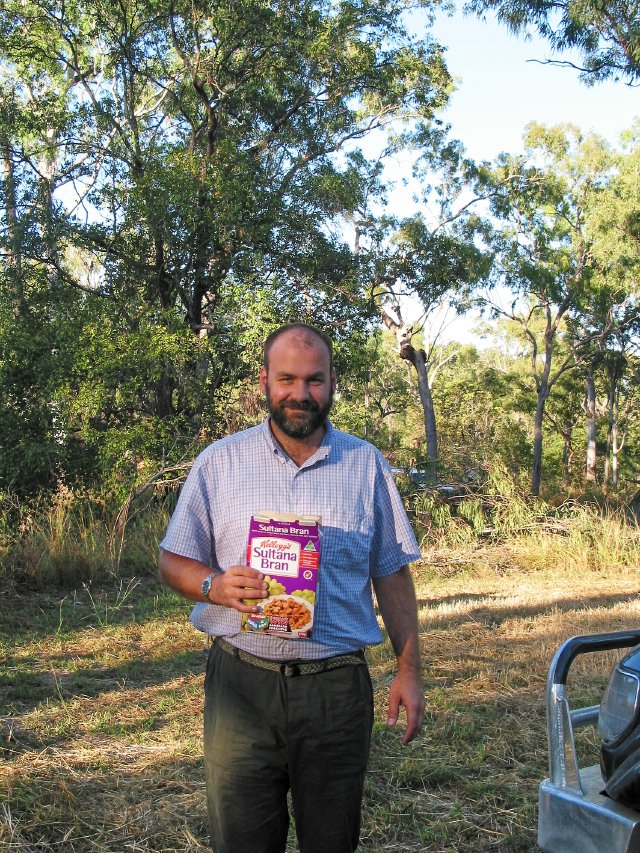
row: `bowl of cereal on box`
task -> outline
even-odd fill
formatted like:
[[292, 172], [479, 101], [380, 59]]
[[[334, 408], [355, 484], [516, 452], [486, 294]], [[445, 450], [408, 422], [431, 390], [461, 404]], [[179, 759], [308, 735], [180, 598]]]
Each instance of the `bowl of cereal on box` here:
[[294, 595], [280, 594], [270, 597], [262, 609], [262, 614], [270, 617], [287, 618], [290, 632], [303, 632], [310, 629], [313, 621], [313, 615], [314, 605], [306, 598]]

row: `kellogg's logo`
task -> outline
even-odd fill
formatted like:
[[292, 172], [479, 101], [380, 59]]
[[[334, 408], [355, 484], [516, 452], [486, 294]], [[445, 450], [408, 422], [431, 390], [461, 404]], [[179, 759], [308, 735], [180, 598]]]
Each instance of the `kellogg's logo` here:
[[293, 542], [282, 539], [275, 538], [273, 539], [261, 539], [261, 547], [267, 549], [269, 548], [276, 549], [279, 551], [283, 551], [291, 549]]

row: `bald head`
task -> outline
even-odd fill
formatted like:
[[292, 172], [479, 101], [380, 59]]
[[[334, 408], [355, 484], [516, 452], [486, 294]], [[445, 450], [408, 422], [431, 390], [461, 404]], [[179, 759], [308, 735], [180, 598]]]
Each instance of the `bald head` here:
[[267, 371], [269, 367], [269, 357], [272, 347], [277, 340], [286, 337], [294, 341], [297, 346], [313, 348], [317, 346], [319, 341], [326, 349], [329, 356], [329, 368], [333, 370], [333, 351], [332, 342], [324, 332], [310, 325], [300, 322], [296, 322], [281, 326], [270, 334], [265, 341], [263, 349], [263, 365]]

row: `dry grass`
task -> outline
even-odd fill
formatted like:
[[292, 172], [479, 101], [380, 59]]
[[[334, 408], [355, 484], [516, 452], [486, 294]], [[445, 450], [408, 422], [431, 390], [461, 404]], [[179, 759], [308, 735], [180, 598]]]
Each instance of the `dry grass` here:
[[[188, 605], [148, 580], [132, 586], [72, 593], [63, 598], [42, 594], [0, 603], [0, 742], [5, 760], [0, 768], [0, 850], [14, 853], [125, 853], [164, 853], [208, 850], [200, 745], [203, 641], [187, 624]], [[531, 558], [532, 547], [514, 544], [432, 554], [416, 569], [428, 706], [427, 721], [421, 736], [407, 748], [385, 725], [385, 688], [393, 674], [393, 656], [387, 643], [370, 651], [371, 672], [376, 686], [377, 714], [364, 811], [362, 851], [535, 851], [537, 784], [547, 773], [544, 709], [545, 674], [556, 647], [569, 635], [636, 626], [640, 612], [636, 572], [620, 565], [576, 567], [566, 549], [564, 561], [548, 542], [545, 554], [556, 553], [550, 569]], [[580, 658], [572, 670], [576, 702], [595, 702], [607, 676], [603, 658]], [[594, 750], [594, 738], [582, 735], [580, 750]]]

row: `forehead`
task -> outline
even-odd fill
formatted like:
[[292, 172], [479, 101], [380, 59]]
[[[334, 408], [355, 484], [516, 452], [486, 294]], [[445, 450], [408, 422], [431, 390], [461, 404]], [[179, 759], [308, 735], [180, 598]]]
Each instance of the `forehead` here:
[[269, 370], [289, 369], [292, 364], [307, 368], [311, 367], [315, 370], [330, 370], [330, 355], [327, 346], [317, 335], [299, 330], [292, 330], [281, 335], [272, 344], [269, 353]]

